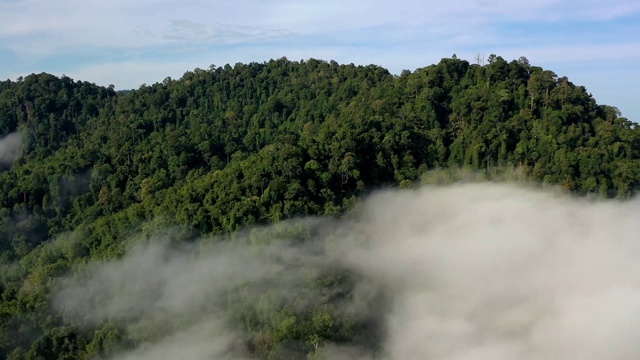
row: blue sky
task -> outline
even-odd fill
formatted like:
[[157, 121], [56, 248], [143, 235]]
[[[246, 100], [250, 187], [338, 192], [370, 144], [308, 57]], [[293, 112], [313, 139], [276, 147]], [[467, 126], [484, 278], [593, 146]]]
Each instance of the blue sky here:
[[377, 0], [260, 0], [209, 1], [197, 0], [63, 0], [0, 0], [0, 78], [9, 79], [35, 72], [47, 72], [125, 89], [161, 81], [168, 76], [179, 79], [185, 71], [228, 63], [262, 61], [285, 56], [292, 60], [314, 58], [360, 64], [378, 64], [397, 74], [403, 69], [414, 70], [455, 54], [471, 62], [475, 54], [497, 54], [509, 61], [525, 55], [533, 65], [541, 66], [586, 87], [598, 102], [618, 107], [625, 117], [640, 123], [640, 0], [542, 0], [534, 1], [492, 0], [461, 0], [457, 1]]

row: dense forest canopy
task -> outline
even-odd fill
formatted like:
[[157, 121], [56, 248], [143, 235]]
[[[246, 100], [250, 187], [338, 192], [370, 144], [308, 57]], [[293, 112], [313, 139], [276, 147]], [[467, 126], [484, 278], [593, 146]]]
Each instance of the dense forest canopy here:
[[[515, 169], [530, 181], [557, 185], [571, 193], [602, 198], [629, 198], [640, 186], [640, 129], [611, 106], [599, 105], [586, 89], [551, 71], [530, 65], [525, 57], [509, 62], [493, 54], [483, 66], [455, 58], [442, 59], [439, 63], [395, 76], [379, 66], [356, 66], [316, 60], [290, 61], [284, 58], [263, 63], [237, 64], [185, 72], [181, 79], [170, 79], [127, 92], [43, 73], [0, 84], [0, 359], [76, 359], [113, 354], [114, 349], [134, 348], [144, 339], [158, 334], [142, 335], [117, 322], [107, 321], [87, 327], [51, 308], [50, 296], [59, 276], [79, 272], [91, 262], [121, 257], [129, 247], [129, 239], [151, 237], [167, 229], [172, 243], [190, 242], [193, 238], [232, 239], [233, 233], [249, 225], [264, 225], [304, 216], [336, 216], [356, 207], [364, 193], [387, 186], [412, 187], [431, 169], [466, 167], [491, 176], [505, 169]], [[299, 286], [313, 292], [336, 292], [311, 310], [291, 309], [284, 299], [263, 300], [268, 294], [249, 296], [234, 288], [228, 291], [236, 306], [222, 306], [246, 334], [243, 344], [249, 357], [281, 358], [284, 346], [298, 354], [313, 354], [324, 343], [376, 345], [376, 319], [346, 316], [333, 301], [350, 295], [351, 275], [347, 271], [330, 274], [322, 267], [315, 278]], [[288, 234], [307, 233], [294, 227], [283, 230]]]

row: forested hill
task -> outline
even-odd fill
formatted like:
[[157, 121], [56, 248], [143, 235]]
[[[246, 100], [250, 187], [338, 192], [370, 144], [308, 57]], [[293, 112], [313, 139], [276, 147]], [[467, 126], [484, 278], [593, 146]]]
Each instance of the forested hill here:
[[[484, 66], [453, 58], [395, 77], [382, 67], [345, 65], [317, 60], [296, 62], [285, 59], [188, 71], [179, 79], [172, 79], [126, 92], [47, 74], [31, 75], [17, 81], [0, 81], [0, 152], [0, 204], [0, 248], [3, 268], [0, 286], [0, 357], [35, 359], [79, 358], [104, 352], [105, 329], [82, 332], [50, 310], [48, 302], [51, 280], [88, 259], [102, 259], [122, 255], [126, 238], [133, 228], [145, 232], [149, 221], [158, 226], [176, 226], [191, 234], [226, 234], [249, 224], [264, 224], [304, 215], [337, 215], [350, 208], [365, 191], [387, 185], [412, 186], [428, 169], [464, 166], [491, 174], [504, 168], [517, 168], [533, 181], [557, 184], [576, 194], [624, 198], [632, 196], [640, 183], [640, 129], [611, 106], [599, 105], [586, 89], [551, 71], [530, 65], [524, 57], [510, 62], [492, 55]], [[62, 234], [72, 234], [74, 247], [48, 257], [40, 245]], [[261, 356], [273, 350], [273, 346], [253, 351]], [[20, 143], [23, 156], [9, 156]], [[27, 280], [36, 291], [23, 291]]]

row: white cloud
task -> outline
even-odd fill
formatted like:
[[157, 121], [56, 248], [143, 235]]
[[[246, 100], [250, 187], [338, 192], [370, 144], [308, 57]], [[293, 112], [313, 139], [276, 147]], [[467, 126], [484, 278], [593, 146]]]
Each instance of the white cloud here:
[[10, 165], [22, 155], [23, 147], [23, 142], [22, 135], [18, 132], [14, 132], [4, 136], [0, 136], [0, 166], [6, 165]]
[[[245, 354], [236, 347], [244, 336], [229, 324], [225, 310], [230, 300], [245, 312], [257, 303], [251, 324], [264, 321], [275, 326], [281, 322], [272, 308], [287, 309], [287, 314], [313, 310], [326, 293], [323, 289], [304, 287], [328, 269], [353, 272], [353, 285], [343, 289], [351, 295], [334, 303], [339, 318], [346, 314], [353, 320], [374, 319], [382, 329], [375, 340], [383, 346], [382, 353], [372, 356], [369, 342], [357, 344], [367, 348], [329, 349], [320, 359], [539, 360], [543, 359], [594, 360], [608, 359], [625, 360], [638, 359], [640, 327], [640, 283], [638, 202], [589, 202], [552, 193], [494, 184], [470, 184], [377, 193], [362, 203], [359, 211], [342, 220], [309, 219], [250, 232], [249, 240], [241, 233], [232, 244], [204, 245], [198, 255], [168, 249], [153, 239], [150, 246], [137, 247], [121, 259], [105, 263], [93, 263], [72, 277], [58, 282], [52, 305], [79, 324], [125, 323], [130, 337], [142, 340], [134, 351], [117, 355], [116, 359], [173, 359], [180, 355], [190, 359], [243, 359]], [[291, 246], [277, 240], [304, 229], [309, 241]], [[240, 286], [242, 296], [232, 297]]]

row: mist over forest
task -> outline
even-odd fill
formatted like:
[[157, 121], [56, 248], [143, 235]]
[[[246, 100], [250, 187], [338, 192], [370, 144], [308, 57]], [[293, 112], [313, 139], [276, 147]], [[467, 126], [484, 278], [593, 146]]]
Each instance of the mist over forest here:
[[640, 246], [635, 235], [640, 229], [640, 204], [635, 196], [640, 182], [640, 128], [611, 105], [598, 104], [587, 89], [554, 72], [530, 64], [525, 57], [510, 61], [491, 54], [484, 65], [453, 58], [395, 76], [384, 68], [314, 60], [278, 60], [187, 71], [183, 76], [123, 92], [74, 79], [42, 73], [0, 83], [0, 358], [13, 359], [376, 359], [493, 360], [522, 359], [636, 359], [639, 352]]

